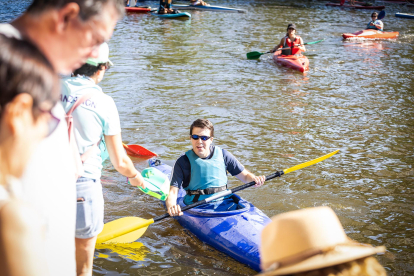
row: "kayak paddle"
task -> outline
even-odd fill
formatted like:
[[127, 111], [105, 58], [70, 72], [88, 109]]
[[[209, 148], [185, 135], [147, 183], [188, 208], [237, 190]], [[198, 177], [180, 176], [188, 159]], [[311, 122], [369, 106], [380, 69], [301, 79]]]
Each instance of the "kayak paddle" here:
[[152, 157], [157, 156], [157, 154], [139, 145], [127, 145], [123, 143], [123, 146], [127, 153], [129, 155], [137, 157], [142, 156], [148, 157]]
[[378, 20], [382, 20], [385, 16], [386, 14], [384, 10], [382, 10], [378, 15]]
[[[272, 53], [271, 51], [265, 52], [266, 53], [261, 53], [257, 51], [253, 51], [255, 52], [250, 52], [246, 54], [248, 60], [249, 59], [256, 59], [260, 58], [260, 56], [265, 54]], [[308, 42], [303, 44], [298, 44], [294, 46], [308, 45], [315, 44], [323, 41], [326, 39], [321, 39], [323, 40], [320, 40], [312, 42]], [[290, 49], [290, 47], [286, 47], [288, 48], [283, 48], [277, 50], [281, 50]]]
[[[148, 220], [137, 217], [126, 217], [109, 222], [104, 225], [102, 232], [98, 235], [96, 243], [98, 244], [103, 243], [127, 243], [132, 242], [140, 238], [145, 232], [149, 225], [160, 220], [170, 217], [168, 213]], [[185, 211], [209, 202], [252, 186], [257, 184], [253, 181], [246, 184], [216, 194], [208, 198], [186, 206], [180, 209], [181, 211]], [[300, 169], [304, 168], [322, 161], [336, 154], [339, 150], [335, 151], [313, 160], [297, 165], [282, 171], [278, 171], [266, 177], [266, 181]]]

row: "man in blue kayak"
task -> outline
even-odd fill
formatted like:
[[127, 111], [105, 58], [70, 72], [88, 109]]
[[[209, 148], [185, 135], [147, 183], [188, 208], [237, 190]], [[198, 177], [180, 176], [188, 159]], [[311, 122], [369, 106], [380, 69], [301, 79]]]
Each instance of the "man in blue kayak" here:
[[378, 14], [377, 12], [373, 12], [371, 16], [371, 20], [367, 25], [367, 29], [372, 29], [376, 30], [383, 31], [383, 26], [384, 26], [382, 21], [380, 20], [378, 20]]
[[170, 184], [170, 190], [169, 195], [166, 201], [167, 212], [172, 216], [182, 215], [181, 209], [177, 202], [178, 191], [182, 187], [187, 193], [184, 199], [184, 203], [188, 205], [209, 197], [216, 193], [227, 190], [227, 172], [236, 177], [243, 182], [247, 183], [252, 181], [256, 182], [256, 186], [261, 186], [265, 180], [265, 176], [257, 176], [245, 169], [241, 163], [229, 152], [219, 147], [212, 144], [214, 137], [214, 129], [213, 125], [209, 120], [203, 119], [198, 119], [192, 123], [190, 130], [190, 137], [192, 148], [178, 158], [174, 166], [172, 178]]

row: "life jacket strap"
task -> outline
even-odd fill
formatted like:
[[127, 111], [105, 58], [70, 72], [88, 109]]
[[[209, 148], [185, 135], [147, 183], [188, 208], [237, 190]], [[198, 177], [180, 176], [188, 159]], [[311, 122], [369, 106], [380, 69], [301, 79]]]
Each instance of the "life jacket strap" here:
[[223, 191], [227, 190], [227, 185], [219, 187], [214, 187], [198, 190], [188, 190], [186, 191], [187, 195], [191, 196], [192, 195], [208, 195]]

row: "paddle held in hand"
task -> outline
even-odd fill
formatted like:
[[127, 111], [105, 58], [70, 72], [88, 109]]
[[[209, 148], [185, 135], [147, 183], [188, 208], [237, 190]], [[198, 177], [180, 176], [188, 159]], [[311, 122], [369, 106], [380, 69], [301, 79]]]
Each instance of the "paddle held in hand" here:
[[[149, 220], [136, 217], [126, 217], [109, 222], [105, 224], [102, 232], [98, 235], [96, 243], [127, 243], [132, 242], [140, 238], [145, 232], [149, 225], [160, 220], [170, 217], [171, 216], [167, 213]], [[180, 210], [185, 211], [201, 205], [252, 186], [256, 184], [254, 181], [251, 182], [226, 191], [220, 192], [208, 198], [186, 206]], [[289, 168], [282, 171], [278, 171], [266, 177], [266, 181], [303, 168], [307, 167], [322, 161], [336, 154], [340, 150], [337, 150], [328, 154], [313, 160]]]

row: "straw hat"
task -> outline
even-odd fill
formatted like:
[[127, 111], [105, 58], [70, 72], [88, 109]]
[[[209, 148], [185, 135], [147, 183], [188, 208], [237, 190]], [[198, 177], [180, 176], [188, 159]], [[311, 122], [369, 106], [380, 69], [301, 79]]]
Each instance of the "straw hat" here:
[[344, 263], [385, 251], [385, 246], [375, 247], [370, 245], [362, 244], [356, 242], [347, 237], [338, 218], [332, 209], [328, 207], [314, 207], [280, 214], [273, 217], [272, 222], [265, 227], [262, 232], [260, 252], [261, 256], [261, 267], [264, 272], [260, 276], [269, 275], [284, 275], [308, 271]]

